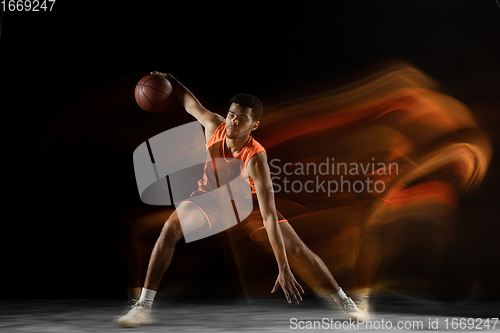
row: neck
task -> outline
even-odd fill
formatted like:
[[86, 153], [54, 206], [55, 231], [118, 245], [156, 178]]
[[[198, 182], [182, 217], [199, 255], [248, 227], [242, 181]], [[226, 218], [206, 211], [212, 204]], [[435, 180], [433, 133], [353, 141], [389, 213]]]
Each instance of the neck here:
[[240, 138], [232, 139], [226, 137], [226, 145], [230, 153], [234, 156], [238, 155], [239, 152], [244, 146], [247, 142], [250, 136], [249, 134], [248, 136]]

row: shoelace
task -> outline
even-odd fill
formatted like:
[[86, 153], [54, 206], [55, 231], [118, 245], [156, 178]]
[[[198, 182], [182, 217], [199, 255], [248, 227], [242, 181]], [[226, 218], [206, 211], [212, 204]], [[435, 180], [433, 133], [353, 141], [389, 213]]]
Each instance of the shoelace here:
[[344, 311], [348, 311], [348, 309], [350, 313], [351, 312], [356, 311], [355, 307], [353, 305], [352, 301], [351, 301], [347, 299], [343, 301], [341, 305], [341, 309]]
[[131, 307], [131, 312], [128, 312], [133, 315], [134, 315], [138, 313], [144, 313], [147, 306], [146, 306], [142, 303], [138, 301], [136, 301]]

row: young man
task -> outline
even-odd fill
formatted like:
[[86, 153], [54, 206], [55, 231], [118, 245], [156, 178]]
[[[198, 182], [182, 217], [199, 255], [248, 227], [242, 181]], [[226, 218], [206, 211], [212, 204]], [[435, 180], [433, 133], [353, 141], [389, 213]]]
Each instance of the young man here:
[[[255, 97], [248, 94], [238, 94], [232, 98], [228, 114], [225, 118], [204, 108], [191, 92], [171, 75], [154, 72], [165, 76], [171, 82], [175, 95], [183, 105], [186, 111], [196, 118], [204, 127], [208, 151], [213, 159], [220, 158], [240, 159], [247, 175], [254, 199], [258, 202], [258, 209], [280, 272], [273, 289], [273, 293], [281, 287], [288, 302], [293, 301], [298, 304], [304, 291], [293, 275], [289, 261], [295, 266], [294, 270], [306, 271], [305, 279], [325, 291], [348, 317], [355, 318], [365, 317], [363, 313], [341, 289], [321, 259], [307, 248], [287, 221], [276, 210], [272, 183], [265, 150], [250, 134], [259, 127], [263, 104]], [[129, 312], [118, 320], [119, 325], [125, 327], [133, 327], [151, 322], [151, 307], [161, 280], [171, 261], [176, 243], [188, 232], [210, 227], [210, 223], [204, 210], [195, 204], [181, 204], [167, 220], [156, 243], [152, 252], [144, 285], [140, 299], [133, 305]], [[199, 181], [198, 193], [209, 192], [214, 186], [214, 182], [205, 170], [204, 178]], [[182, 226], [179, 217], [182, 216]]]

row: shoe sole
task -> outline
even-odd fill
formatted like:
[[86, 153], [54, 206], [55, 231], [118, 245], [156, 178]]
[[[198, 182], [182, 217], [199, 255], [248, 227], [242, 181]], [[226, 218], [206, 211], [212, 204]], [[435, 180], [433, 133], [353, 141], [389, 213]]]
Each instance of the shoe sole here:
[[123, 321], [117, 321], [117, 325], [120, 327], [125, 328], [133, 328], [138, 327], [142, 325], [148, 325], [153, 323], [153, 320], [150, 320], [150, 321], [139, 323]]

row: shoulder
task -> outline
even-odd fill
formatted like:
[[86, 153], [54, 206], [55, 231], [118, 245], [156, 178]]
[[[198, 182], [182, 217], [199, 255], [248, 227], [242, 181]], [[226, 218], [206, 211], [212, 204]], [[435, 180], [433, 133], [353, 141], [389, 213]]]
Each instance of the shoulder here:
[[252, 137], [251, 142], [252, 140], [252, 146], [256, 153], [257, 152], [263, 152], [267, 154], [265, 148], [257, 141]]
[[[246, 145], [243, 154], [242, 153], [243, 158], [246, 162], [247, 165], [251, 159], [258, 154], [263, 155], [266, 159], [267, 161], [267, 153], [264, 147], [257, 141], [252, 137], [250, 137], [249, 141]], [[259, 160], [259, 158], [256, 159]]]
[[259, 151], [252, 156], [248, 162], [248, 164], [262, 164], [262, 163], [267, 165], [267, 155], [265, 151]]
[[223, 122], [225, 122], [225, 118], [218, 114], [219, 113], [212, 112], [208, 112], [205, 116], [204, 121], [205, 119], [205, 126], [213, 126], [217, 127], [218, 126]]
[[217, 132], [221, 132], [226, 129], [225, 128], [225, 119], [219, 115], [217, 114], [213, 114], [215, 115], [212, 120], [206, 122], [204, 128], [205, 126], [205, 135], [207, 143], [213, 138], [216, 133]]
[[248, 166], [250, 162], [254, 163], [267, 163], [267, 153], [264, 147], [257, 141], [252, 137], [251, 137], [245, 148], [244, 153], [242, 153], [246, 156], [242, 159], [246, 160], [246, 162], [247, 166]]
[[267, 161], [267, 155], [265, 151], [261, 151], [253, 155], [249, 160], [247, 164], [247, 168], [249, 176], [253, 178], [266, 174], [269, 169]]

